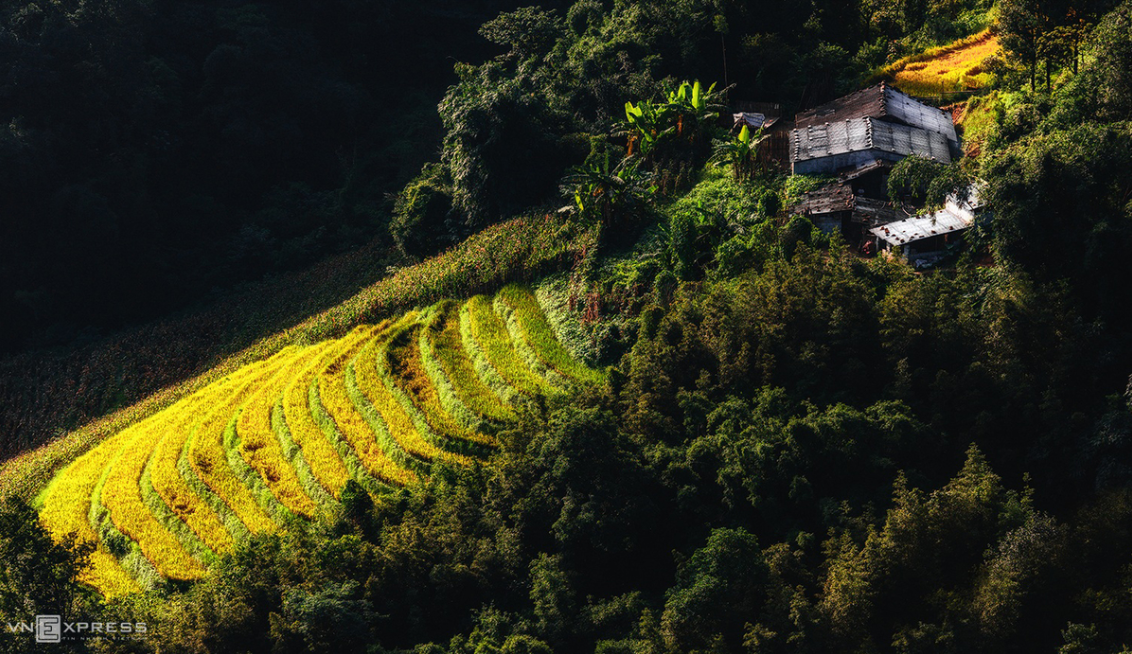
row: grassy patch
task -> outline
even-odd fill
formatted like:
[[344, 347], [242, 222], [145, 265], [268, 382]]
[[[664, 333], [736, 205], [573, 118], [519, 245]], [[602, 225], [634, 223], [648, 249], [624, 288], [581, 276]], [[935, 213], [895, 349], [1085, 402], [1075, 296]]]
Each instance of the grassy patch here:
[[338, 359], [319, 376], [318, 385], [319, 397], [323, 406], [339, 432], [368, 471], [374, 476], [388, 483], [398, 486], [402, 486], [416, 479], [416, 475], [402, 467], [388, 455], [378, 442], [374, 434], [351, 400], [345, 386], [345, 373], [348, 362]]
[[984, 70], [984, 61], [1000, 52], [1001, 48], [997, 35], [987, 29], [969, 37], [904, 58], [882, 69], [876, 76], [876, 81], [887, 79], [904, 92], [916, 96], [934, 96], [958, 91], [979, 89], [991, 81], [991, 74]]
[[196, 557], [208, 564], [217, 552], [227, 550], [233, 543], [232, 535], [218, 516], [200, 496], [191, 489], [181, 474], [178, 465], [183, 446], [194, 428], [199, 424], [205, 407], [223, 393], [229, 391], [233, 382], [226, 380], [190, 397], [178, 420], [163, 434], [142, 476], [142, 496], [151, 511]]
[[[542, 378], [533, 373], [515, 350], [505, 323], [495, 312], [491, 300], [484, 296], [475, 296], [466, 303], [462, 316], [466, 316], [468, 325], [466, 344], [469, 350], [480, 351], [490, 368], [495, 371], [508, 387], [516, 389], [529, 396], [553, 393], [555, 389]], [[493, 380], [489, 378], [485, 380], [495, 391], [500, 392]], [[477, 372], [482, 368], [478, 365]]]
[[[275, 526], [271, 517], [261, 506], [257, 499], [230, 467], [225, 442], [225, 436], [234, 415], [255, 391], [256, 387], [249, 379], [219, 402], [212, 406], [206, 418], [190, 439], [188, 445], [188, 460], [197, 478], [236, 515], [248, 530], [255, 533], [272, 531]], [[259, 375], [269, 374], [293, 354], [293, 348], [289, 348], [271, 358], [268, 365]]]
[[480, 423], [492, 426], [481, 430], [490, 433], [496, 425], [516, 419], [515, 413], [480, 377], [463, 341], [460, 325], [460, 305], [452, 300], [438, 304], [432, 318], [421, 334], [422, 359], [427, 369], [431, 360], [438, 367], [437, 378], [447, 380], [447, 385], [437, 381], [438, 388], [442, 393], [449, 392], [454, 396], [453, 402], [465, 407], [480, 419]]
[[508, 286], [501, 291], [497, 297], [497, 306], [507, 307], [517, 327], [514, 340], [523, 342], [529, 346], [541, 363], [558, 373], [578, 382], [592, 384], [600, 383], [605, 380], [601, 373], [582, 364], [569, 354], [559, 341], [550, 326], [537, 299], [528, 289], [515, 286]]
[[315, 417], [311, 399], [312, 388], [317, 384], [318, 377], [337, 360], [350, 359], [364, 343], [370, 332], [368, 328], [359, 328], [334, 343], [319, 360], [291, 380], [282, 397], [283, 419], [292, 448], [284, 453], [289, 458], [302, 457], [314, 478], [326, 492], [335, 498], [351, 475], [334, 444], [336, 431], [327, 432]]
[[[290, 345], [306, 345], [320, 340], [345, 336], [352, 328], [366, 322], [374, 322], [411, 307], [435, 302], [448, 297], [465, 297], [495, 289], [511, 281], [529, 281], [572, 264], [578, 252], [592, 245], [592, 234], [572, 230], [554, 216], [520, 218], [489, 227], [446, 252], [415, 266], [406, 267], [367, 287], [345, 301], [315, 315], [293, 327], [267, 337], [213, 365], [203, 373], [159, 391], [137, 403], [70, 432], [43, 446], [6, 461], [0, 469], [0, 494], [32, 499], [45, 488], [57, 472], [105, 439], [248, 364], [265, 359]], [[148, 352], [146, 362], [163, 359]], [[131, 357], [129, 350], [118, 353], [119, 357]]]
[[131, 441], [123, 444], [121, 454], [110, 467], [110, 473], [102, 490], [102, 501], [115, 525], [121, 532], [138, 544], [142, 551], [164, 577], [185, 580], [199, 578], [205, 569], [181, 544], [179, 540], [149, 511], [141, 496], [140, 479], [161, 434], [168, 426], [167, 421], [159, 421], [140, 431]]
[[469, 466], [496, 451], [496, 437], [474, 427], [489, 422], [463, 401], [466, 395], [504, 424], [516, 414], [503, 398], [519, 402], [578, 383], [598, 383], [604, 377], [576, 361], [561, 344], [529, 289], [513, 285], [491, 299], [480, 295], [461, 306], [450, 301], [375, 327], [358, 327], [345, 337], [306, 347], [288, 346], [267, 360], [250, 364], [192, 394], [171, 407], [123, 429], [65, 468], [41, 497], [43, 518], [58, 539], [74, 533], [98, 546], [120, 565], [96, 570], [91, 581], [107, 594], [115, 594], [113, 575], [120, 569], [145, 589], [160, 585], [163, 580], [193, 580], [236, 541], [295, 520], [313, 518], [321, 507], [329, 507], [345, 482], [353, 477], [374, 495], [405, 485], [429, 473], [434, 462]]
[[282, 452], [295, 470], [297, 476], [305, 491], [320, 508], [327, 509], [335, 502], [334, 496], [326, 490], [317, 478], [299, 447], [295, 442], [285, 419], [285, 412], [282, 396], [273, 407], [271, 419], [272, 428], [279, 441]]
[[536, 298], [555, 337], [571, 357], [588, 365], [595, 365], [597, 358], [589, 335], [581, 323], [579, 312], [570, 310], [570, 295], [569, 282], [565, 275], [556, 275], [541, 282], [535, 289]]
[[277, 401], [282, 395], [291, 379], [297, 376], [325, 350], [327, 343], [302, 351], [258, 390], [241, 412], [236, 428], [239, 444], [238, 453], [266, 484], [276, 499], [292, 513], [310, 518], [314, 513], [317, 506], [304, 489], [288, 458], [285, 457], [272, 424], [272, 415]]
[[423, 368], [419, 343], [420, 323], [412, 320], [390, 335], [390, 339], [385, 349], [378, 352], [378, 365], [387, 386], [406, 412], [413, 418], [419, 432], [431, 439], [437, 447], [461, 454], [448, 456], [457, 462], [465, 464], [471, 463], [467, 456], [488, 456], [496, 443], [494, 438], [465, 428], [443, 409], [437, 389]]
[[422, 436], [406, 411], [393, 396], [385, 384], [377, 362], [385, 357], [383, 353], [391, 336], [406, 319], [413, 320], [411, 314], [386, 329], [355, 357], [347, 371], [347, 388], [363, 416], [380, 437], [389, 439], [388, 451], [404, 465], [424, 474], [432, 462], [444, 453]]

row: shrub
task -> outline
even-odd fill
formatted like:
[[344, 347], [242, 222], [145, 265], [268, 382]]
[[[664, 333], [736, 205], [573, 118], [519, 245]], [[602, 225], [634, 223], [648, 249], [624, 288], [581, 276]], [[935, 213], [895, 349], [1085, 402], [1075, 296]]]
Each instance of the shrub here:
[[420, 174], [408, 183], [397, 199], [390, 228], [391, 234], [398, 246], [407, 254], [418, 256], [427, 256], [440, 251], [447, 240], [436, 236], [444, 231], [446, 219], [452, 209], [451, 181], [445, 167], [439, 164], [431, 163], [425, 165]]

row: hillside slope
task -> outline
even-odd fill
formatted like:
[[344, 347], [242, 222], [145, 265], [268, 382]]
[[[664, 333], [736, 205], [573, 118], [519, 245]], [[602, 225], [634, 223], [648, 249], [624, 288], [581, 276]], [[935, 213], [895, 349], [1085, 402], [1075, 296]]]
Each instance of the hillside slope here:
[[310, 519], [333, 508], [350, 480], [376, 495], [413, 483], [438, 463], [463, 467], [491, 454], [497, 444], [493, 434], [531, 399], [602, 381], [602, 375], [574, 361], [559, 344], [533, 293], [511, 285], [491, 299], [479, 295], [462, 304], [447, 301], [374, 325], [360, 325], [344, 336], [307, 346], [287, 346], [269, 358], [239, 368], [170, 406], [112, 435], [61, 472], [41, 494], [41, 519], [59, 543], [71, 537], [98, 545], [83, 579], [106, 595], [119, 595], [152, 586], [163, 578], [185, 580], [199, 578], [216, 557], [250, 534], [270, 531], [295, 518]]
[[[59, 469], [108, 436], [156, 412], [242, 366], [268, 357], [291, 345], [304, 345], [331, 337], [340, 337], [359, 324], [376, 322], [410, 308], [448, 298], [466, 298], [477, 293], [493, 291], [510, 281], [529, 281], [546, 272], [567, 267], [592, 245], [592, 236], [548, 218], [522, 218], [492, 226], [445, 253], [414, 266], [406, 267], [364, 288], [351, 297], [299, 323], [258, 340], [183, 382], [162, 367], [170, 364], [165, 355], [179, 347], [181, 342], [162, 337], [162, 333], [144, 334], [137, 339], [149, 345], [141, 350], [133, 340], [123, 343], [109, 356], [89, 362], [92, 378], [83, 383], [112, 385], [114, 379], [124, 374], [134, 374], [136, 398], [129, 406], [70, 431], [36, 449], [28, 449], [0, 466], [0, 494], [31, 499]], [[204, 348], [196, 367], [225, 352]], [[27, 406], [16, 403], [12, 410]]]
[[904, 58], [884, 68], [878, 76], [889, 80], [904, 92], [919, 96], [938, 96], [960, 91], [977, 89], [987, 84], [991, 78], [984, 65], [989, 58], [1001, 55], [1001, 47], [998, 35], [989, 30], [984, 31], [966, 38]]

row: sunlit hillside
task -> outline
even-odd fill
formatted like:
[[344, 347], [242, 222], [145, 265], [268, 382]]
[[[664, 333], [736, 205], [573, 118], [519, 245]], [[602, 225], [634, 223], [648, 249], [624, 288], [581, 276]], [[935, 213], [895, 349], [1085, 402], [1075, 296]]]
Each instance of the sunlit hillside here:
[[461, 304], [449, 300], [375, 325], [361, 325], [343, 337], [306, 346], [289, 346], [266, 360], [247, 365], [157, 413], [116, 433], [59, 473], [41, 496], [41, 519], [58, 541], [74, 533], [80, 541], [99, 542], [84, 580], [110, 596], [146, 588], [163, 579], [186, 580], [199, 578], [218, 556], [252, 533], [270, 532], [293, 518], [310, 519], [335, 505], [350, 480], [374, 495], [405, 486], [428, 474], [436, 461], [465, 466], [488, 456], [498, 446], [494, 433], [517, 417], [515, 411], [529, 399], [599, 382], [601, 374], [575, 361], [559, 343], [534, 294], [512, 285], [491, 298], [479, 295]]
[[919, 96], [932, 96], [958, 91], [976, 89], [986, 85], [990, 76], [985, 70], [984, 61], [1000, 52], [999, 37], [988, 30], [970, 37], [902, 59], [886, 68], [884, 74], [892, 79], [894, 84], [906, 93]]

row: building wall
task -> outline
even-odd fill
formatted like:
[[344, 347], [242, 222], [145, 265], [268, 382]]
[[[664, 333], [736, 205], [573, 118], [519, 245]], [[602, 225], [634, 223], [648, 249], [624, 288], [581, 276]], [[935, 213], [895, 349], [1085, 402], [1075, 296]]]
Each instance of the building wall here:
[[845, 168], [854, 168], [880, 159], [897, 162], [905, 158], [897, 154], [876, 150], [864, 150], [854, 152], [838, 154], [831, 156], [793, 162], [792, 170], [793, 174], [830, 174]]

